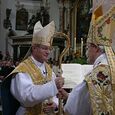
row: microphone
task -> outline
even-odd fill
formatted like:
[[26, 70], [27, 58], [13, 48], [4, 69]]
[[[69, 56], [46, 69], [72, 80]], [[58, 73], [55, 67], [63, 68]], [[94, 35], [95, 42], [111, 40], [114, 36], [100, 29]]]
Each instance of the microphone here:
[[43, 71], [43, 74], [47, 75], [47, 70], [46, 72], [44, 72], [46, 71]]

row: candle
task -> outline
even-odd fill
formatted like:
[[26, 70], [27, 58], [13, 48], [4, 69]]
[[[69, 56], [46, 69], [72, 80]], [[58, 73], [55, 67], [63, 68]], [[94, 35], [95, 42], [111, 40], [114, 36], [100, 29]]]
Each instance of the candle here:
[[83, 38], [81, 38], [81, 57], [83, 57]]
[[76, 53], [76, 36], [74, 39], [74, 53]]

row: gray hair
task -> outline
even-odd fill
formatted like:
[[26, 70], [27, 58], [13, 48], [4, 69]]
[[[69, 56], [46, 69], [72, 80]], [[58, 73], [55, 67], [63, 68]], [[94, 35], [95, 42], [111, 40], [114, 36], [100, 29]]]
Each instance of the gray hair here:
[[98, 47], [102, 53], [105, 53], [105, 49], [104, 46], [100, 45], [98, 45]]

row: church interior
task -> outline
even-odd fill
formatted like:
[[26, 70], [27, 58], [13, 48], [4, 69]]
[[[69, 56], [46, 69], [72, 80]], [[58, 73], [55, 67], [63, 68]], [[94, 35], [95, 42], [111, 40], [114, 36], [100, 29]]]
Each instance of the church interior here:
[[[43, 27], [44, 27], [52, 21], [54, 21], [56, 30], [51, 40], [52, 46], [50, 51], [50, 55], [48, 55], [48, 66], [52, 70], [49, 72], [55, 73], [55, 78], [57, 78], [59, 72], [61, 75], [65, 72], [66, 73], [65, 77], [68, 73], [67, 79], [65, 84], [69, 86], [64, 87], [67, 91], [69, 93], [75, 85], [81, 82], [86, 80], [85, 72], [89, 74], [88, 72], [90, 71], [92, 76], [89, 76], [90, 79], [93, 75], [91, 71], [94, 67], [93, 63], [88, 63], [88, 58], [86, 60], [86, 49], [92, 45], [93, 38], [99, 38], [96, 36], [98, 32], [100, 35], [97, 36], [102, 37], [100, 32], [102, 28], [93, 28], [93, 16], [94, 10], [97, 11], [93, 6], [95, 1], [102, 1], [100, 0], [45, 0], [0, 0], [0, 91], [2, 84], [3, 80], [20, 64], [24, 59], [32, 45], [33, 33], [36, 22], [40, 21]], [[113, 26], [111, 26], [112, 28], [107, 29], [103, 30], [104, 32], [109, 34], [112, 33], [110, 37], [112, 38], [111, 43], [115, 53], [115, 40], [112, 39], [115, 38]], [[40, 60], [44, 65], [45, 70], [46, 77], [53, 74], [48, 74], [48, 70], [45, 66], [47, 66], [42, 62], [46, 62]], [[113, 57], [115, 57], [113, 52], [111, 53], [112, 49], [107, 51], [112, 54], [110, 59], [111, 59], [114, 64]], [[2, 110], [1, 94], [1, 90], [0, 92], [0, 115]], [[86, 45], [88, 37], [91, 38], [90, 46]], [[98, 42], [96, 45], [93, 43], [97, 48], [100, 48], [102, 52], [100, 53], [105, 53], [101, 48], [103, 47], [97, 47], [98, 45], [101, 46]], [[109, 25], [109, 20], [104, 21]], [[109, 29], [113, 32], [105, 31], [105, 30]], [[104, 37], [103, 41], [109, 40]], [[94, 29], [98, 31], [95, 35]], [[108, 18], [110, 19], [111, 17], [114, 19], [115, 15]], [[63, 68], [68, 71], [63, 71], [62, 68]], [[89, 32], [92, 36], [88, 36]], [[29, 73], [33, 73], [34, 69]], [[103, 15], [99, 15], [98, 19], [99, 18]], [[85, 76], [84, 79], [80, 76]], [[39, 48], [40, 42], [37, 47]], [[46, 83], [45, 79], [43, 84]], [[104, 43], [104, 49], [106, 45]], [[31, 58], [33, 52], [31, 52]], [[115, 67], [113, 63], [113, 69]], [[2, 71], [2, 67], [6, 67], [3, 69]], [[19, 73], [17, 72], [12, 75]], [[114, 0], [110, 0], [114, 2], [115, 4]], [[92, 51], [94, 55], [96, 54]], [[102, 63], [100, 61], [98, 64]], [[86, 71], [81, 71], [84, 69]], [[70, 84], [72, 85], [70, 89]], [[96, 24], [95, 22], [95, 26], [97, 26]], [[39, 51], [35, 54], [39, 53]], [[91, 56], [87, 56], [89, 58]], [[76, 84], [74, 84], [75, 82], [76, 80]], [[103, 26], [104, 24], [100, 25]], [[52, 37], [47, 36], [50, 38]], [[104, 13], [104, 7], [103, 10]]]
[[[85, 59], [85, 52], [84, 54], [86, 40], [89, 27], [91, 16], [90, 10], [92, 5], [92, 0], [5, 0], [1, 0], [0, 3], [0, 50], [4, 58], [6, 55], [10, 55], [10, 57], [14, 60], [19, 60], [23, 58], [28, 50], [31, 44], [32, 35], [33, 31], [33, 28], [36, 22], [39, 21], [41, 22], [43, 26], [47, 25], [50, 21], [54, 20], [56, 27], [56, 32], [60, 32], [64, 33], [69, 37], [70, 41], [70, 47], [68, 52], [64, 57], [63, 61], [70, 61], [84, 63]], [[53, 50], [50, 56], [48, 57], [54, 59], [57, 61], [59, 56], [61, 52], [66, 46], [65, 40], [63, 36], [55, 36], [55, 38], [53, 41]], [[73, 59], [75, 57], [79, 57], [81, 58], [77, 60]]]

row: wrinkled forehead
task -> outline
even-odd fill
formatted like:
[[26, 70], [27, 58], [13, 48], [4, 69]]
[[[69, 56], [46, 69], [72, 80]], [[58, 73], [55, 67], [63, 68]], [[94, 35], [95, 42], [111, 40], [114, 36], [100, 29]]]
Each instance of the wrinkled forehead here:
[[97, 47], [95, 44], [91, 43], [87, 43], [86, 46], [86, 48], [93, 47]]
[[46, 50], [50, 50], [51, 51], [52, 50], [52, 46], [50, 46], [39, 44], [34, 44], [33, 47], [36, 47], [40, 49]]
[[46, 47], [50, 48], [51, 46], [39, 44], [34, 44], [31, 46], [42, 47]]

